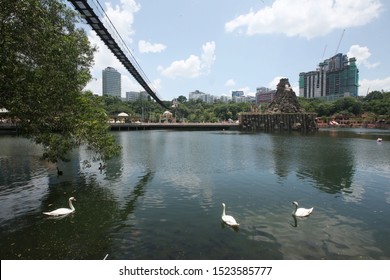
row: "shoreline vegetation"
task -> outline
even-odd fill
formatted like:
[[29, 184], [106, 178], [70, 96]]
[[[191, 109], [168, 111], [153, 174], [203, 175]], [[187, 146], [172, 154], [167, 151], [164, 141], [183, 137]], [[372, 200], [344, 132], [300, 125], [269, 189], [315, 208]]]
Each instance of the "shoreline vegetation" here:
[[[243, 113], [262, 114], [266, 111], [267, 105], [262, 104], [258, 106], [250, 103], [236, 103], [232, 102], [226, 103], [219, 102], [210, 104], [199, 100], [187, 100], [185, 96], [180, 96], [174, 102], [164, 101], [172, 110], [166, 110], [151, 100], [123, 101], [119, 98], [108, 96], [93, 96], [94, 101], [101, 106], [106, 115], [107, 125], [110, 130], [138, 130], [141, 126], [145, 129], [159, 129], [165, 124], [192, 124], [193, 131], [198, 125], [201, 130], [207, 124], [212, 126], [216, 124], [239, 126], [239, 115]], [[390, 129], [390, 92], [372, 92], [363, 98], [346, 97], [333, 101], [327, 101], [298, 97], [299, 102], [305, 112], [317, 114], [316, 121], [318, 128], [338, 127], [369, 128]], [[0, 131], [16, 130], [17, 119], [12, 116], [8, 111], [4, 110], [0, 113]], [[171, 125], [170, 128], [174, 129], [176, 127]]]

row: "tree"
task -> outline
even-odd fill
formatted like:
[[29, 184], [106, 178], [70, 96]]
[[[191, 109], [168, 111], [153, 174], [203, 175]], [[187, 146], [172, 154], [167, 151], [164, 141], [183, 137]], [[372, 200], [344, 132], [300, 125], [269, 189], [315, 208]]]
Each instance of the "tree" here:
[[342, 97], [344, 98], [337, 99], [334, 104], [337, 112], [348, 112], [356, 116], [361, 114], [362, 112], [362, 105], [360, 101], [353, 97]]
[[179, 103], [183, 103], [187, 102], [187, 98], [185, 96], [181, 95], [177, 98], [177, 100]]
[[0, 17], [0, 105], [10, 111], [11, 116], [19, 120], [20, 132], [23, 136], [30, 138], [44, 147], [44, 158], [54, 162], [58, 160], [66, 160], [67, 152], [80, 145], [85, 144], [95, 152], [93, 159], [107, 159], [117, 154], [119, 149], [108, 129], [107, 122], [107, 117], [101, 103], [90, 93], [83, 93], [82, 90], [91, 78], [89, 69], [93, 62], [93, 55], [95, 48], [91, 46], [84, 31], [74, 26], [78, 21], [77, 14], [66, 6], [62, 1], [52, 0], [31, 0], [13, 1], [7, 0], [1, 2]]
[[374, 100], [383, 99], [383, 95], [382, 92], [378, 91], [373, 91], [366, 95], [366, 97], [364, 99], [365, 101], [369, 101]]

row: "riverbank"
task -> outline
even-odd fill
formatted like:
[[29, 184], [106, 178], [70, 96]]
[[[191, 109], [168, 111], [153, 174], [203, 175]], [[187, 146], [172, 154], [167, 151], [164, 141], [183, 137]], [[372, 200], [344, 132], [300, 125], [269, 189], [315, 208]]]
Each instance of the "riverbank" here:
[[[110, 123], [110, 131], [125, 131], [148, 130], [190, 130], [194, 131], [215, 130], [241, 130], [241, 123]], [[390, 124], [377, 123], [361, 124], [350, 124], [342, 123], [338, 125], [330, 125], [327, 123], [317, 122], [318, 127], [319, 129], [324, 128], [336, 127], [345, 128], [361, 128], [384, 129], [390, 129]], [[17, 133], [17, 128], [16, 124], [10, 123], [0, 124], [0, 134], [13, 134]]]
[[165, 130], [163, 129], [172, 130], [192, 130], [196, 131], [209, 130], [240, 130], [240, 123], [114, 123], [110, 125], [112, 131], [120, 131], [143, 130]]

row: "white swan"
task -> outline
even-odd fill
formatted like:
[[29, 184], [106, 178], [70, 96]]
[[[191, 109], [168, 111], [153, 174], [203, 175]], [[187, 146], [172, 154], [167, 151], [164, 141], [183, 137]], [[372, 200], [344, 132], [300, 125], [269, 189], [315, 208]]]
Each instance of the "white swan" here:
[[238, 227], [239, 225], [233, 217], [229, 215], [226, 215], [225, 210], [225, 205], [226, 204], [222, 203], [223, 208], [222, 217], [223, 222], [232, 227]]
[[70, 208], [61, 208], [54, 210], [50, 212], [43, 212], [43, 214], [51, 216], [57, 216], [66, 215], [71, 213], [75, 211], [75, 209], [72, 203], [72, 201], [76, 201], [77, 200], [73, 197], [70, 197], [69, 200], [69, 204]]
[[292, 215], [302, 217], [307, 216], [311, 214], [314, 208], [313, 207], [308, 209], [306, 208], [298, 208], [298, 203], [294, 201], [294, 202], [291, 203], [294, 205], [295, 205], [295, 209], [292, 213]]

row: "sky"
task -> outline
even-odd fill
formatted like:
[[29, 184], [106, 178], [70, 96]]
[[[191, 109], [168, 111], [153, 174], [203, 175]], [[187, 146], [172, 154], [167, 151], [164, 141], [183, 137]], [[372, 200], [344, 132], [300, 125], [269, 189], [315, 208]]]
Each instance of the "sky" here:
[[[255, 95], [256, 88], [263, 87], [275, 89], [280, 77], [288, 78], [296, 94], [299, 95], [299, 72], [315, 71], [319, 63], [337, 53], [342, 53], [357, 59], [359, 74], [359, 95], [364, 96], [369, 92], [376, 90], [390, 91], [390, 63], [388, 31], [390, 24], [390, 1], [378, 0], [187, 0], [167, 0], [161, 1], [139, 0], [98, 0], [106, 13], [147, 78], [149, 83], [161, 100], [171, 100], [181, 95], [188, 97], [189, 93], [196, 90], [217, 96], [230, 95], [232, 91], [243, 90], [246, 95]], [[92, 44], [98, 48], [91, 71], [93, 78], [86, 88], [98, 95], [102, 95], [102, 70], [109, 66], [117, 69], [122, 75], [122, 98], [129, 91], [139, 91], [144, 90], [127, 71], [87, 24], [82, 24]], [[97, 0], [88, 0], [92, 8]], [[108, 18], [101, 18], [105, 24]]]

